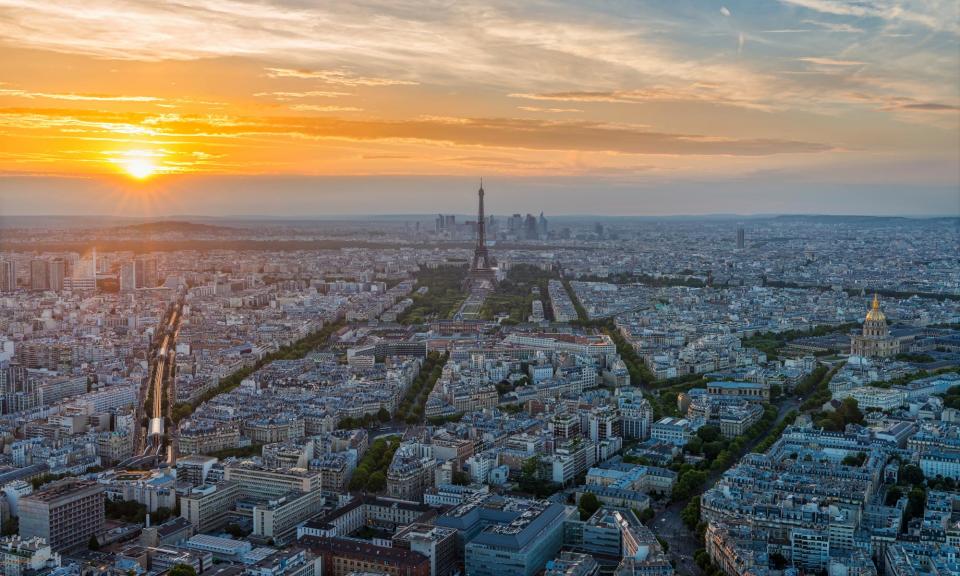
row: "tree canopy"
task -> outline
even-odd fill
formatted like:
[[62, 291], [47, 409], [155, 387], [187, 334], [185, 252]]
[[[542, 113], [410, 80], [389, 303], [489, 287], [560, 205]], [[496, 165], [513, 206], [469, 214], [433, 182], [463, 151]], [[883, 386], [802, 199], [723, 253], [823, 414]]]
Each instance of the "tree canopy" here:
[[601, 504], [597, 496], [592, 493], [585, 493], [580, 497], [579, 506], [580, 516], [581, 520], [586, 520], [592, 516], [601, 506]]
[[178, 564], [173, 566], [169, 572], [169, 576], [197, 576], [196, 570], [192, 566], [184, 564]]

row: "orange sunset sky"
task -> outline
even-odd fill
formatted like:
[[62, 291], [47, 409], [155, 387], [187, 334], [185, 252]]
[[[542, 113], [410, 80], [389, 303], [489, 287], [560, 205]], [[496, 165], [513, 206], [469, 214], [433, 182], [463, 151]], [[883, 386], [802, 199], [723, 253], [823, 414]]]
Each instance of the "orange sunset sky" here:
[[353, 2], [185, 0], [176, 3], [126, 0], [0, 0], [0, 211], [10, 214], [300, 214], [468, 211], [477, 176], [489, 178], [494, 212], [545, 209], [550, 213], [645, 214], [785, 211], [946, 215], [960, 213], [960, 19], [957, 2], [805, 0], [722, 2]]

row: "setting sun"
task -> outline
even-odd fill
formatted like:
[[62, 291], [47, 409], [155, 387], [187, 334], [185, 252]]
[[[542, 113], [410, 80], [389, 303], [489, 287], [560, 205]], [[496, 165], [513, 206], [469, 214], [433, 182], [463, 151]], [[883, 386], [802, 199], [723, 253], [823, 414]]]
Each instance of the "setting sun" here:
[[142, 180], [149, 178], [157, 172], [157, 167], [153, 160], [142, 153], [130, 156], [121, 160], [120, 164], [127, 173], [135, 179]]

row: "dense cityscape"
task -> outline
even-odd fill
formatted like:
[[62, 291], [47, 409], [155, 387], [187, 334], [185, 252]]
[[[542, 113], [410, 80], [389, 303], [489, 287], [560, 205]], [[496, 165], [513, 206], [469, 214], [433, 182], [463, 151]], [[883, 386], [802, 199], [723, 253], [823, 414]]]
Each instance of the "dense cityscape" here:
[[960, 229], [957, 219], [819, 216], [676, 218], [586, 218], [510, 213], [510, 200], [481, 188], [475, 197], [462, 192], [464, 214], [324, 221], [231, 219], [90, 220], [6, 219], [0, 233], [0, 569], [8, 576], [150, 575], [271, 576], [720, 575], [940, 576], [960, 573]]

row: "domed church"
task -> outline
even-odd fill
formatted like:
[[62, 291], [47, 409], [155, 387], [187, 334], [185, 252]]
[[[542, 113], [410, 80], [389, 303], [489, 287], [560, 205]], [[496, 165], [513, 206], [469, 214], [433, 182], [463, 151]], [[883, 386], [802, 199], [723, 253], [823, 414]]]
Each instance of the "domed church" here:
[[891, 336], [884, 313], [880, 309], [880, 305], [878, 297], [874, 295], [871, 308], [867, 313], [863, 326], [862, 335], [851, 335], [851, 354], [856, 356], [876, 358], [884, 358], [896, 355], [899, 351], [899, 342]]

